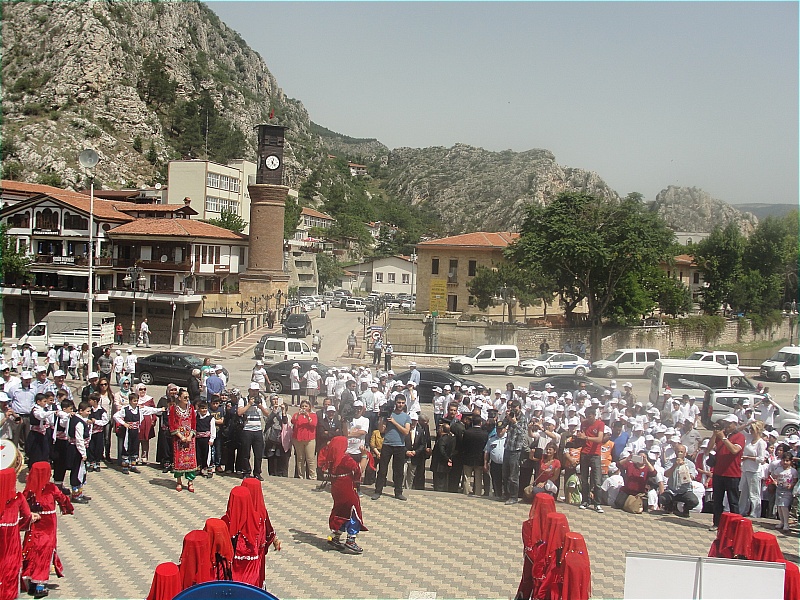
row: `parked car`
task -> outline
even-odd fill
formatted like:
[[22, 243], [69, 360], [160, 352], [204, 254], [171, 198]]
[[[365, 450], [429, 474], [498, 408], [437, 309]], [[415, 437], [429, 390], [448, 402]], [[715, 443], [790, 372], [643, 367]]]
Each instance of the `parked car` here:
[[[433, 396], [432, 388], [437, 386], [443, 389], [446, 384], [452, 386], [457, 381], [461, 383], [462, 387], [469, 386], [478, 386], [483, 385], [476, 381], [455, 376], [447, 371], [441, 369], [425, 368], [419, 368], [420, 376], [420, 384], [417, 388], [420, 402], [432, 402]], [[406, 384], [410, 376], [410, 369], [396, 375], [394, 379], [401, 380]]]
[[313, 360], [318, 360], [319, 356], [306, 342], [299, 339], [275, 336], [267, 337], [261, 349], [261, 358], [268, 364], [288, 360], [296, 360], [300, 359]]
[[292, 365], [296, 362], [299, 366], [299, 371], [301, 376], [309, 370], [312, 364], [316, 364], [318, 372], [324, 376], [329, 368], [316, 360], [304, 359], [299, 360], [288, 360], [276, 363], [266, 368], [267, 375], [270, 381], [270, 392], [279, 394], [291, 389], [290, 376]]
[[562, 373], [571, 373], [580, 376], [584, 376], [591, 369], [591, 362], [575, 354], [548, 352], [534, 359], [526, 359], [520, 362], [520, 370], [537, 377], [542, 377], [548, 375]]
[[776, 380], [786, 384], [792, 379], [796, 379], [800, 378], [800, 347], [794, 346], [788, 346], [783, 348], [770, 359], [763, 362], [760, 367], [760, 376], [769, 380]]
[[282, 331], [286, 336], [295, 337], [306, 337], [312, 333], [312, 326], [311, 319], [306, 313], [293, 313], [287, 317], [282, 326]]
[[344, 306], [345, 310], [349, 312], [352, 311], [363, 312], [365, 308], [365, 304], [363, 300], [359, 298], [351, 298], [353, 297], [347, 299]]
[[719, 362], [722, 364], [739, 365], [739, 358], [738, 353], [730, 351], [698, 351], [691, 354], [687, 360], [714, 361]]
[[592, 363], [590, 371], [592, 374], [599, 375], [612, 379], [618, 376], [633, 376], [649, 378], [652, 376], [655, 361], [661, 358], [660, 352], [656, 349], [630, 348], [625, 348], [617, 350], [605, 359], [599, 360]]
[[469, 376], [473, 371], [496, 372], [501, 372], [513, 377], [519, 367], [519, 351], [516, 345], [483, 345], [473, 349], [463, 355], [450, 358], [449, 363], [449, 371]]
[[579, 389], [580, 383], [586, 383], [586, 390], [590, 393], [591, 397], [597, 398], [601, 398], [603, 392], [610, 389], [584, 376], [570, 375], [556, 375], [534, 382], [530, 382], [529, 387], [530, 390], [544, 391], [545, 387], [548, 383], [552, 385], [554, 391], [560, 395], [567, 391], [572, 392]]
[[331, 302], [331, 307], [336, 308], [345, 308], [345, 303], [348, 297], [344, 296], [335, 296]]
[[[706, 390], [704, 395], [703, 404], [700, 415], [702, 424], [710, 430], [716, 422], [733, 413], [740, 400], [748, 400], [751, 407], [755, 407], [753, 417], [761, 421], [761, 408], [755, 406], [764, 398], [761, 394], [745, 392], [738, 390], [729, 389], [725, 390]], [[782, 435], [786, 436], [798, 433], [800, 429], [800, 414], [776, 405], [777, 406], [773, 424], [774, 429]]]
[[181, 387], [186, 386], [194, 368], [200, 369], [204, 361], [192, 354], [183, 352], [162, 352], [138, 358], [135, 370], [135, 378], [146, 385], [155, 384], [165, 384], [174, 383]]

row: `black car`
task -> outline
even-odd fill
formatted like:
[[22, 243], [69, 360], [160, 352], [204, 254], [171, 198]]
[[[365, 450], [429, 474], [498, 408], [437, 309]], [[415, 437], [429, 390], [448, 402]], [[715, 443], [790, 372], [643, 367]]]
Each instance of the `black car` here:
[[304, 338], [311, 334], [312, 330], [312, 325], [310, 317], [305, 313], [293, 313], [287, 317], [282, 326], [283, 333], [288, 337]]
[[553, 386], [553, 390], [560, 395], [566, 391], [573, 392], [579, 389], [579, 383], [586, 383], [586, 389], [589, 393], [591, 397], [600, 398], [605, 390], [610, 390], [610, 388], [605, 387], [586, 377], [574, 375], [554, 375], [529, 384], [529, 389], [541, 391], [545, 391], [545, 385], [549, 383]]
[[312, 360], [289, 360], [276, 363], [266, 368], [267, 375], [270, 381], [270, 391], [273, 393], [282, 393], [287, 390], [290, 390], [290, 372], [294, 363], [299, 364], [299, 371], [301, 376], [309, 370], [312, 364], [316, 364], [318, 371], [324, 380], [329, 367]]
[[[420, 368], [420, 385], [417, 387], [419, 402], [432, 402], [433, 398], [433, 393], [432, 388], [437, 386], [443, 389], [446, 384], [452, 386], [457, 381], [461, 383], [462, 387], [473, 386], [484, 386], [479, 382], [454, 375], [442, 369], [424, 368]], [[400, 380], [407, 384], [410, 376], [410, 370], [395, 375], [395, 379]]]
[[154, 384], [165, 384], [174, 383], [179, 386], [186, 386], [193, 369], [200, 369], [203, 363], [201, 359], [190, 353], [178, 352], [162, 352], [143, 357], [139, 357], [136, 363], [135, 376], [138, 380], [147, 385]]

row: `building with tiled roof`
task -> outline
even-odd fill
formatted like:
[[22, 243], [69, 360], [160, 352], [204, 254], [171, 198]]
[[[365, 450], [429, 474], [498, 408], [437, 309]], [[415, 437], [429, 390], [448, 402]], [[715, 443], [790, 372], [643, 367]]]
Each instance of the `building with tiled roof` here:
[[417, 310], [422, 311], [438, 310], [453, 313], [480, 312], [467, 288], [467, 284], [476, 274], [479, 267], [484, 266], [490, 268], [495, 267], [504, 261], [503, 252], [520, 234], [510, 232], [474, 232], [421, 242], [416, 246], [417, 256], [417, 272], [416, 280]]
[[660, 261], [659, 266], [668, 276], [681, 282], [690, 290], [694, 302], [699, 302], [703, 290], [705, 286], [702, 270], [697, 263], [692, 255], [682, 254], [674, 257], [668, 261]]

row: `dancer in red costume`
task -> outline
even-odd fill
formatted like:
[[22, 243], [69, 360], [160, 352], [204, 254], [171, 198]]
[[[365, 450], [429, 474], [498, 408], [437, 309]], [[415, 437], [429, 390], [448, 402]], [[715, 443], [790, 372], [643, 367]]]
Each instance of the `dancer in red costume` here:
[[560, 593], [558, 597], [567, 600], [588, 600], [591, 594], [591, 575], [590, 562], [585, 540], [581, 534], [569, 531], [566, 536], [560, 562], [559, 572], [560, 586]]
[[253, 477], [249, 477], [242, 480], [242, 486], [246, 488], [250, 494], [254, 505], [256, 520], [258, 528], [258, 545], [260, 558], [259, 563], [260, 582], [259, 587], [263, 587], [266, 576], [266, 555], [271, 544], [277, 552], [281, 550], [281, 543], [278, 539], [272, 526], [264, 501], [262, 483], [257, 479]]
[[36, 522], [39, 518], [38, 514], [32, 515], [29, 507], [22, 494], [16, 492], [16, 471], [12, 468], [0, 470], [0, 600], [12, 600], [17, 598], [20, 588], [20, 576], [22, 564], [22, 550], [20, 540], [20, 531], [28, 526], [28, 522]]
[[[356, 542], [356, 535], [361, 531], [368, 531], [363, 521], [361, 506], [356, 487], [361, 481], [361, 467], [347, 451], [348, 439], [342, 435], [332, 439], [327, 446], [319, 452], [318, 464], [322, 471], [329, 474], [331, 482], [331, 491], [334, 503], [329, 519], [330, 534], [328, 538], [329, 543], [339, 549], [346, 549], [358, 554], [364, 551]], [[362, 460], [369, 455], [365, 447], [361, 447]], [[346, 530], [348, 539], [343, 545], [340, 538]]]
[[258, 524], [255, 516], [251, 494], [245, 487], [236, 486], [231, 489], [226, 512], [222, 519], [228, 527], [234, 552], [232, 567], [232, 580], [259, 587], [261, 586], [261, 580]]
[[557, 512], [553, 512], [546, 516], [542, 542], [535, 548], [534, 561], [534, 598], [546, 598], [544, 589], [547, 581], [549, 572], [555, 565], [557, 553], [563, 546], [566, 534], [570, 531], [566, 515]]
[[203, 530], [193, 530], [185, 535], [180, 560], [180, 573], [182, 590], [195, 585], [214, 580], [208, 534]]
[[234, 555], [230, 534], [227, 526], [223, 520], [215, 518], [208, 518], [205, 523], [204, 529], [208, 536], [209, 543], [210, 557], [213, 575], [216, 580], [225, 580], [230, 581], [232, 578], [231, 567]]
[[57, 553], [57, 520], [56, 503], [59, 506], [62, 514], [73, 514], [74, 509], [70, 500], [55, 484], [50, 482], [51, 472], [50, 462], [41, 461], [33, 464], [27, 479], [24, 494], [32, 513], [40, 515], [39, 520], [26, 532], [22, 549], [23, 559], [22, 578], [26, 582], [28, 594], [38, 598], [47, 595], [46, 584], [49, 579], [51, 563], [58, 578], [63, 577], [63, 567]]
[[556, 511], [554, 497], [548, 494], [537, 494], [534, 500], [529, 513], [529, 519], [523, 522], [522, 529], [523, 548], [524, 552], [523, 559], [523, 571], [515, 600], [529, 600], [535, 592], [535, 581], [533, 573], [533, 568], [536, 546], [541, 542], [544, 535], [544, 526], [547, 515]]
[[150, 590], [146, 600], [171, 600], [182, 591], [180, 571], [177, 565], [171, 562], [166, 562], [158, 565], [155, 570]]

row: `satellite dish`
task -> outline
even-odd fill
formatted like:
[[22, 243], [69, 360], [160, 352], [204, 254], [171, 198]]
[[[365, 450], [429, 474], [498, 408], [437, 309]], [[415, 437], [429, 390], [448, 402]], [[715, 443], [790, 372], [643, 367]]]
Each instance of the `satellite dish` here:
[[160, 183], [156, 183], [154, 187], [155, 187], [156, 190], [160, 190], [162, 188], [162, 184]]
[[163, 263], [167, 262], [168, 258], [168, 256], [166, 255], [162, 255], [160, 259], [161, 262]]
[[80, 164], [85, 168], [90, 169], [94, 168], [99, 162], [99, 157], [95, 150], [87, 149], [82, 151], [79, 155], [78, 159]]

